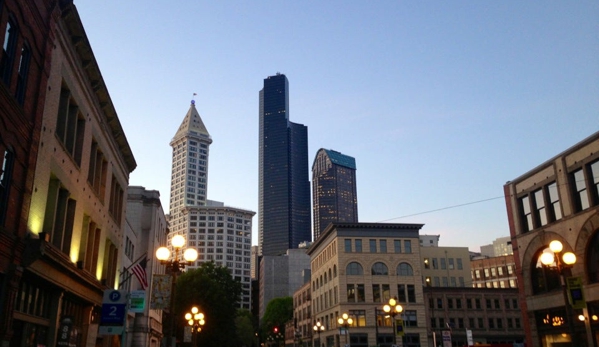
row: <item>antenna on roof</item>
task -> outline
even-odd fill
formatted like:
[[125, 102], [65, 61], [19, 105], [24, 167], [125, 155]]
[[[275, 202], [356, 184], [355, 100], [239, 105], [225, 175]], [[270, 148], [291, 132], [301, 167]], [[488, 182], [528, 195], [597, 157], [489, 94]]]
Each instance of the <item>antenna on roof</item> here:
[[192, 105], [195, 105], [195, 97], [197, 94], [198, 93], [193, 93], [192, 99], [191, 102]]

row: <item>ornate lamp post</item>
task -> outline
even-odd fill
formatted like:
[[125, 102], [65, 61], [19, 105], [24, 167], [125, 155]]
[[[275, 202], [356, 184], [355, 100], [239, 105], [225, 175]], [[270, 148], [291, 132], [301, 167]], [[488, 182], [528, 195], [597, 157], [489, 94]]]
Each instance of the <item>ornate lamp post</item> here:
[[397, 299], [395, 298], [390, 298], [388, 304], [383, 306], [383, 311], [388, 314], [392, 317], [393, 335], [393, 345], [397, 345], [396, 337], [397, 333], [395, 316], [403, 311], [403, 307], [401, 305], [397, 304]]
[[[197, 249], [189, 248], [184, 251], [181, 250], [186, 243], [185, 237], [176, 234], [171, 240], [171, 244], [174, 250], [174, 254], [171, 260], [171, 251], [166, 247], [159, 247], [156, 251], [156, 258], [162, 263], [160, 264], [166, 265], [166, 270], [172, 274], [172, 282], [170, 304], [170, 332], [171, 336], [169, 346], [174, 347], [175, 343], [172, 336], [176, 334], [175, 323], [174, 305], [175, 299], [175, 287], [177, 276], [187, 265], [191, 265], [197, 258], [198, 256]], [[178, 258], [181, 251], [183, 254], [183, 259]]]
[[191, 326], [191, 329], [193, 341], [193, 346], [197, 346], [197, 334], [202, 331], [202, 327], [205, 323], [205, 317], [203, 313], [199, 312], [198, 308], [194, 306], [191, 308], [191, 312], [186, 313], [184, 317], [188, 322], [189, 326]]
[[574, 329], [572, 308], [569, 303], [566, 284], [566, 275], [565, 270], [571, 268], [576, 262], [576, 256], [574, 253], [570, 252], [561, 253], [563, 249], [563, 245], [559, 240], [550, 241], [549, 248], [552, 253], [546, 252], [542, 253], [539, 259], [543, 265], [550, 268], [552, 267], [556, 268], [560, 276], [560, 280], [564, 299], [564, 303], [567, 317], [566, 318], [570, 332], [572, 346], [579, 346], [577, 337]]
[[341, 317], [338, 320], [339, 325], [345, 328], [345, 343], [346, 347], [349, 347], [348, 340], [349, 330], [349, 326], [353, 324], [353, 320], [347, 313], [343, 313]]
[[[320, 347], [321, 343], [320, 340], [320, 336], [321, 332], [325, 331], [325, 326], [320, 323], [322, 322], [318, 321], [317, 321], [313, 327], [313, 329], [318, 335], [318, 344], [317, 346]], [[316, 347], [316, 345], [315, 346], [313, 341], [313, 346]]]

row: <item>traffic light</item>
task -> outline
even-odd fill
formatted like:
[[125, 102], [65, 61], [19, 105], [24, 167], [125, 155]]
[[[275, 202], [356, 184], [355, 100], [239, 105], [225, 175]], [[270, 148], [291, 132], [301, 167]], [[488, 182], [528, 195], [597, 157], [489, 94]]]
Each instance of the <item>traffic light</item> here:
[[277, 326], [276, 325], [273, 329], [273, 331], [275, 334], [279, 332], [279, 330]]

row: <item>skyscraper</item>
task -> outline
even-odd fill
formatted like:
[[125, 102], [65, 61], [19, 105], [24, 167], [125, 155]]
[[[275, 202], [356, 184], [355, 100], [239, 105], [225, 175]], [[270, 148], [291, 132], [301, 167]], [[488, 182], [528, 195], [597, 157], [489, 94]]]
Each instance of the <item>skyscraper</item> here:
[[321, 149], [316, 153], [312, 168], [312, 174], [314, 234], [314, 241], [318, 238], [324, 229], [332, 222], [358, 222], [357, 196], [356, 183], [356, 164], [354, 158], [333, 150]]
[[289, 122], [289, 84], [285, 75], [277, 73], [264, 79], [264, 88], [260, 91], [259, 114], [259, 242], [261, 255], [276, 255], [283, 254], [289, 249], [298, 247], [299, 243], [310, 240], [310, 192], [308, 168], [308, 156], [307, 127], [301, 124]]
[[170, 239], [175, 235], [182, 235], [186, 238], [188, 247], [197, 249], [199, 256], [197, 262], [189, 267], [194, 268], [205, 262], [213, 261], [218, 265], [228, 267], [233, 278], [240, 281], [242, 285], [240, 308], [250, 309], [251, 305], [250, 289], [251, 285], [251, 241], [252, 219], [256, 212], [223, 205], [224, 203], [207, 199], [209, 147], [212, 140], [195, 106], [193, 100], [187, 114], [170, 144], [173, 148], [172, 155], [171, 195], [169, 216], [170, 228], [168, 245], [171, 245]]

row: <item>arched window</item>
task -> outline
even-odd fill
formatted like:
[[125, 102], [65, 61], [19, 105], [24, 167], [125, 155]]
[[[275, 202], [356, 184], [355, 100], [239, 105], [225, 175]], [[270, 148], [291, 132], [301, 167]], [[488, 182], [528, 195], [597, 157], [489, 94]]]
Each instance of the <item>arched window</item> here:
[[362, 266], [358, 263], [356, 262], [352, 262], [347, 265], [346, 271], [346, 275], [363, 275], [363, 270]]
[[332, 280], [331, 271], [330, 267], [328, 271], [329, 280]]
[[383, 263], [381, 262], [377, 262], [372, 266], [371, 273], [373, 275], [388, 275], [388, 270], [387, 266]]
[[599, 230], [596, 230], [595, 234], [592, 238], [589, 244], [588, 253], [586, 259], [587, 264], [586, 265], [587, 271], [589, 278], [589, 283], [599, 283]]
[[337, 269], [335, 264], [333, 267], [333, 275], [336, 279], [337, 275]]
[[555, 263], [551, 266], [545, 266], [541, 263], [540, 258], [541, 254], [545, 252], [552, 252], [548, 247], [539, 251], [533, 258], [531, 266], [531, 278], [533, 293], [536, 294], [544, 293], [561, 288], [560, 281], [560, 276]]
[[413, 269], [410, 264], [406, 263], [400, 263], [397, 268], [397, 275], [400, 276], [413, 276]]

